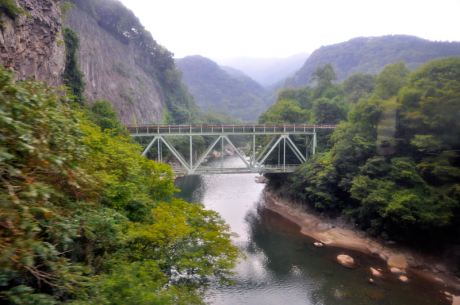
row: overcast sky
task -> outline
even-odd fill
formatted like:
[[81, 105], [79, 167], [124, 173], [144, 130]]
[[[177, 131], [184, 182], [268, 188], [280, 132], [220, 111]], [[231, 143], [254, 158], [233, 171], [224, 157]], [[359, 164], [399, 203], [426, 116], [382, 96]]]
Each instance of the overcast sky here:
[[432, 40], [451, 41], [460, 41], [460, 0], [337, 0], [178, 0], [121, 0], [125, 5], [133, 10], [147, 30], [151, 32], [155, 40], [173, 52], [176, 58], [198, 54], [211, 58], [228, 58], [246, 56], [262, 58], [273, 57], [285, 57], [302, 52], [310, 53], [321, 46], [342, 42], [358, 36], [378, 36], [392, 34], [404, 34], [413, 35]]

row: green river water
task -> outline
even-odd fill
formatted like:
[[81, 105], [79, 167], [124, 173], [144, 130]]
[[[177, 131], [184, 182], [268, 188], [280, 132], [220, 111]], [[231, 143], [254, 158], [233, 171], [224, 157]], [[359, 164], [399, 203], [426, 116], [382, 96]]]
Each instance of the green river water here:
[[[301, 234], [299, 226], [282, 217], [276, 213], [264, 208], [263, 185], [255, 183], [256, 174], [230, 174], [220, 175], [187, 176], [176, 179], [176, 186], [183, 191], [175, 195], [189, 202], [202, 202], [207, 208], [219, 212], [231, 227], [232, 231], [238, 233], [239, 237], [235, 239], [235, 244], [247, 254], [247, 259], [240, 262], [236, 269], [235, 284], [226, 286], [212, 285], [207, 294], [207, 301], [213, 304], [286, 304], [290, 305], [305, 304], [326, 305], [339, 304], [386, 304], [409, 305], [432, 304], [452, 304], [438, 291], [446, 289], [443, 285], [425, 281], [409, 273], [410, 282], [406, 284], [399, 281], [397, 276], [391, 274], [383, 260], [354, 251], [331, 247], [316, 248], [312, 244], [314, 240]], [[353, 257], [360, 267], [354, 269], [348, 269], [338, 264], [335, 258], [340, 254], [347, 254]], [[383, 268], [385, 278], [374, 278], [376, 286], [366, 282], [371, 277], [369, 267]], [[237, 156], [229, 156], [224, 159], [224, 166], [244, 165]], [[216, 165], [221, 163], [219, 159], [207, 163]]]

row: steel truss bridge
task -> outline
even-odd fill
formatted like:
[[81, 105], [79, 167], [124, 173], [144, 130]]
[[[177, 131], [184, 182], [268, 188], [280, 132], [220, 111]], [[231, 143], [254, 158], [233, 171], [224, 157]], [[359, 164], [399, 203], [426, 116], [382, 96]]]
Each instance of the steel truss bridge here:
[[[292, 165], [286, 164], [286, 144], [292, 150], [301, 163], [306, 162], [310, 154], [315, 154], [317, 139], [316, 131], [319, 129], [334, 129], [336, 125], [295, 125], [201, 125], [197, 126], [189, 125], [149, 125], [131, 126], [127, 127], [133, 137], [154, 137], [141, 155], [145, 155], [155, 144], [158, 146], [158, 161], [162, 162], [162, 154], [163, 144], [168, 148], [181, 164], [180, 166], [174, 166], [173, 171], [177, 175], [219, 174], [242, 173], [289, 173], [294, 171], [300, 164]], [[217, 136], [215, 140], [210, 144], [194, 165], [192, 156], [193, 136]], [[226, 141], [230, 145], [246, 166], [237, 168], [227, 168], [223, 166], [223, 150]], [[175, 149], [167, 139], [173, 136], [190, 136], [190, 158], [189, 162]], [[228, 137], [234, 135], [245, 135], [252, 136], [251, 154], [249, 159], [238, 150]], [[222, 150], [220, 167], [207, 167], [200, 166], [203, 161], [213, 149], [220, 140]], [[256, 152], [255, 137], [262, 135], [275, 135], [269, 143], [262, 151]], [[306, 150], [302, 153], [291, 139], [289, 135], [306, 135]], [[264, 162], [277, 146], [278, 148], [278, 165], [265, 165]], [[283, 145], [283, 157], [280, 153], [280, 146]]]

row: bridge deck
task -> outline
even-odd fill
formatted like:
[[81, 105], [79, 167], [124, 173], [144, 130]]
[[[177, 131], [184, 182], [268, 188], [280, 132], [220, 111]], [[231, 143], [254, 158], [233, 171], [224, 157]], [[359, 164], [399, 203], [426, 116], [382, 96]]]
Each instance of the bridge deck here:
[[[208, 166], [198, 167], [194, 172], [195, 175], [206, 174], [231, 174], [254, 173], [290, 173], [294, 172], [296, 168], [300, 166], [300, 164], [292, 165], [263, 165], [255, 169], [253, 169], [246, 167], [214, 167]], [[189, 170], [184, 167], [178, 166], [174, 166], [173, 171], [175, 175], [185, 175], [189, 174]]]
[[160, 135], [168, 135], [172, 136], [177, 135], [262, 135], [285, 134], [312, 134], [318, 129], [332, 129], [336, 128], [336, 125], [321, 125], [309, 124], [299, 125], [293, 124], [291, 125], [200, 125], [196, 126], [190, 125], [163, 125], [155, 126], [151, 125], [129, 126], [126, 128], [131, 132], [131, 136], [138, 136], [142, 137]]

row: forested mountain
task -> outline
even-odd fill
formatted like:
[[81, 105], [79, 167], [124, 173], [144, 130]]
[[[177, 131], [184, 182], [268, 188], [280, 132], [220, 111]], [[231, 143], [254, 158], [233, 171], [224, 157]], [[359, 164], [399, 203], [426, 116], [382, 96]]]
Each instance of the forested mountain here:
[[183, 82], [188, 85], [190, 91], [194, 96], [197, 104], [204, 110], [212, 108], [225, 111], [237, 118], [245, 120], [255, 120], [264, 109], [263, 96], [265, 91], [259, 84], [250, 78], [242, 76], [236, 77], [231, 75], [219, 67], [216, 63], [209, 59], [198, 55], [176, 59], [176, 64], [179, 70], [183, 72]]
[[460, 42], [445, 42], [431, 41], [413, 36], [403, 35], [389, 35], [378, 37], [363, 37], [355, 38], [345, 42], [327, 46], [323, 46], [313, 52], [299, 71], [285, 81], [279, 89], [288, 88], [297, 88], [303, 86], [308, 85], [313, 73], [318, 66], [322, 66], [328, 63], [332, 64], [338, 77], [337, 81], [340, 82], [350, 75], [359, 72], [374, 74], [378, 74], [386, 65], [404, 61], [406, 62], [406, 67], [412, 70], [419, 68], [422, 64], [430, 60], [443, 57], [460, 55]]
[[257, 58], [243, 57], [227, 59], [215, 59], [215, 61], [221, 65], [228, 66], [240, 70], [266, 88], [291, 75], [299, 69], [305, 62], [309, 55], [306, 53], [300, 53], [286, 58]]

